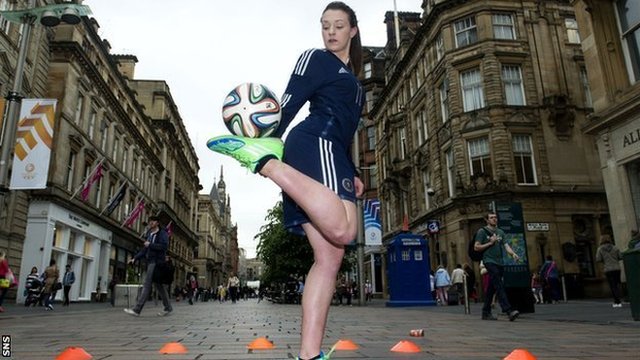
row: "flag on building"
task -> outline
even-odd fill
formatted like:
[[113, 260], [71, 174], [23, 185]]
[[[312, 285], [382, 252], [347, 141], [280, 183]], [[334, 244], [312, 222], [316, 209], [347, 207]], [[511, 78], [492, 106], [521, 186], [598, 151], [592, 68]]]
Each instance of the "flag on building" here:
[[168, 235], [168, 237], [171, 237], [173, 233], [173, 225], [171, 220], [167, 225], [165, 229]]
[[364, 221], [365, 245], [371, 246], [372, 245], [382, 245], [382, 228], [380, 218], [380, 203], [379, 199], [366, 199], [364, 205], [363, 213]]
[[110, 215], [120, 203], [124, 197], [126, 193], [128, 186], [128, 182], [123, 182], [123, 183], [115, 195], [112, 196], [105, 208], [102, 212], [101, 215], [103, 214]]
[[88, 177], [85, 181], [84, 185], [81, 192], [81, 198], [83, 201], [87, 201], [89, 197], [90, 191], [94, 183], [98, 181], [102, 178], [103, 174], [103, 169], [104, 169], [103, 165], [104, 159], [98, 163], [98, 164], [92, 171]]
[[144, 198], [142, 198], [136, 205], [132, 211], [125, 220], [122, 225], [122, 226], [127, 227], [131, 226], [135, 221], [142, 213], [143, 212], [145, 203], [144, 202]]
[[53, 99], [22, 99], [19, 119], [15, 136], [15, 148], [11, 176], [10, 189], [21, 190], [46, 188], [51, 155], [52, 144], [55, 126], [55, 111], [57, 100]]

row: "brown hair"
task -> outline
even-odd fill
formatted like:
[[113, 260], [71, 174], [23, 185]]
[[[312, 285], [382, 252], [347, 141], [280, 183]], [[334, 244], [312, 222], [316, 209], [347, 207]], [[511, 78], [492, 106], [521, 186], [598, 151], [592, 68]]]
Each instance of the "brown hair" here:
[[608, 234], [602, 234], [600, 238], [600, 244], [612, 243], [612, 239], [610, 235]]
[[[356, 35], [351, 39], [349, 53], [349, 64], [355, 76], [358, 76], [362, 67], [362, 48], [359, 27]], [[355, 12], [346, 4], [340, 1], [335, 1], [328, 4], [322, 14], [328, 10], [340, 10], [346, 13], [349, 18], [350, 27], [358, 27], [358, 21]]]

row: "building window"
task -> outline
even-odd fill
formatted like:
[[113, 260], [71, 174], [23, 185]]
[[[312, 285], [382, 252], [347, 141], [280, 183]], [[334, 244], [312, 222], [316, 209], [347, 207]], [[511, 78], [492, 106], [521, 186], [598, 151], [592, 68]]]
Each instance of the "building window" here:
[[67, 166], [66, 185], [67, 190], [72, 191], [73, 191], [73, 177], [75, 170], [75, 166], [77, 154], [74, 151], [70, 152]]
[[585, 67], [580, 67], [580, 79], [583, 90], [584, 95], [585, 107], [592, 108], [593, 106], [593, 102], [591, 92], [587, 71]]
[[508, 105], [522, 106], [526, 105], [524, 94], [524, 89], [522, 79], [521, 68], [517, 65], [502, 65], [502, 78], [504, 86], [506, 103]]
[[565, 21], [565, 25], [567, 33], [568, 42], [571, 43], [576, 44], [580, 44], [581, 40], [580, 41], [580, 36], [578, 30], [578, 24], [575, 18], [566, 18]]
[[476, 22], [474, 17], [471, 16], [455, 22], [454, 24], [456, 44], [456, 48], [466, 46], [474, 43], [478, 41]]
[[430, 197], [429, 192], [431, 180], [431, 176], [429, 170], [425, 169], [422, 173], [423, 188], [423, 192], [425, 201], [425, 210], [429, 210], [430, 208]]
[[468, 148], [470, 164], [471, 175], [482, 175], [482, 174], [490, 176], [492, 175], [492, 170], [490, 154], [488, 137], [483, 137], [468, 141]]
[[445, 51], [444, 41], [443, 37], [442, 32], [440, 32], [436, 40], [436, 51], [437, 59], [438, 61], [443, 58]]
[[120, 135], [118, 134], [115, 135], [114, 142], [112, 152], [112, 159], [114, 163], [116, 163], [118, 158], [119, 140]]
[[616, 4], [621, 31], [623, 47], [625, 52], [627, 63], [631, 77], [631, 82], [634, 83], [640, 80], [640, 3], [636, 0], [618, 0]]
[[79, 95], [77, 100], [75, 112], [74, 116], [74, 120], [75, 124], [80, 125], [82, 114], [84, 99], [83, 95]]
[[515, 39], [515, 35], [514, 26], [513, 16], [509, 14], [495, 14], [492, 16], [493, 22], [493, 26], [494, 38], [499, 39], [506, 39], [511, 40]]
[[367, 112], [371, 112], [372, 109], [374, 104], [375, 99], [373, 93], [373, 91], [368, 91], [365, 93], [366, 109]]
[[101, 205], [101, 195], [102, 189], [103, 177], [101, 177], [97, 182], [96, 186], [95, 199], [95, 204], [96, 208], [99, 208]]
[[465, 112], [471, 111], [485, 107], [482, 83], [482, 79], [479, 68], [463, 72], [460, 75], [462, 85], [463, 107]]
[[450, 113], [448, 96], [449, 90], [448, 80], [445, 78], [439, 87], [440, 97], [440, 105], [441, 109], [442, 121], [444, 123], [448, 121]]
[[532, 148], [531, 137], [530, 135], [514, 135], [512, 140], [513, 144], [514, 161], [517, 183], [523, 185], [536, 185], [537, 183], [535, 165]]
[[88, 129], [87, 131], [89, 139], [92, 140], [94, 139], [95, 125], [96, 119], [96, 115], [97, 115], [95, 110], [92, 110], [89, 121]]
[[107, 151], [106, 150], [108, 137], [108, 132], [109, 124], [108, 120], [104, 119], [101, 123], [100, 130], [101, 142], [100, 147], [103, 152]]
[[368, 62], [364, 64], [364, 79], [368, 79], [372, 77], [372, 63], [370, 62]]
[[445, 153], [445, 157], [447, 173], [448, 189], [448, 194], [450, 198], [455, 196], [455, 168], [453, 155], [453, 151], [450, 147]]
[[121, 165], [122, 171], [124, 171], [126, 174], [128, 162], [128, 147], [125, 143], [124, 146], [122, 154], [122, 161]]
[[403, 126], [399, 131], [399, 141], [400, 159], [403, 160], [406, 158], [407, 148], [406, 130]]
[[376, 131], [374, 126], [371, 126], [367, 128], [367, 134], [368, 146], [368, 150], [372, 151], [375, 150], [376, 142], [376, 138], [375, 131]]
[[[15, 6], [8, 0], [0, 0], [0, 11], [8, 11], [13, 10], [13, 6]], [[9, 32], [9, 21], [7, 20], [2, 16], [0, 16], [0, 31], [4, 31], [7, 35]]]
[[368, 174], [370, 175], [368, 176], [369, 182], [369, 189], [375, 189], [378, 187], [377, 178], [377, 168], [375, 167], [371, 167], [369, 170]]
[[416, 126], [417, 140], [417, 144], [420, 145], [428, 138], [428, 133], [426, 117], [426, 110], [421, 110], [416, 113], [415, 118]]

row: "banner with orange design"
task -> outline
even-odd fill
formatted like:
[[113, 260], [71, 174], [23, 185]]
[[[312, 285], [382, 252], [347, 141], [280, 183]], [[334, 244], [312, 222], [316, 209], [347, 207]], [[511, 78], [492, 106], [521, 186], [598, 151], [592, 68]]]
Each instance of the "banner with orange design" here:
[[16, 134], [16, 140], [10, 188], [19, 190], [32, 189], [42, 189], [46, 187], [52, 147], [55, 118], [56, 99], [23, 99]]

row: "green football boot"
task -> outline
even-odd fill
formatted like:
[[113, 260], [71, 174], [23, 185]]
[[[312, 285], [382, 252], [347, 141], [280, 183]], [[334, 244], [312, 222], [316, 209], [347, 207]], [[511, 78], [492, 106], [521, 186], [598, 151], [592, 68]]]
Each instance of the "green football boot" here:
[[281, 160], [283, 155], [284, 145], [281, 139], [272, 137], [258, 138], [250, 138], [231, 135], [225, 135], [212, 138], [207, 141], [207, 145], [210, 150], [232, 157], [240, 162], [242, 166], [246, 167], [256, 174], [256, 167], [262, 159], [269, 156]]

